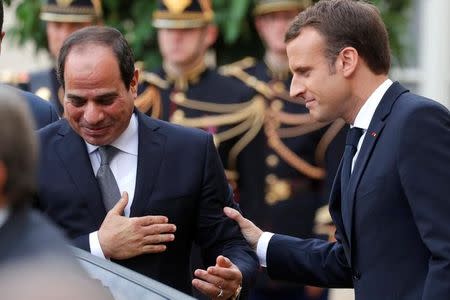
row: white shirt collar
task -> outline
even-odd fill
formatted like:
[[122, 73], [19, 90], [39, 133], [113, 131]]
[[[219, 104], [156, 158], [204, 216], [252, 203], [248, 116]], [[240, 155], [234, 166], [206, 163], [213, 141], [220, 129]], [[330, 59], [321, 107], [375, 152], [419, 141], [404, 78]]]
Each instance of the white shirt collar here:
[[393, 82], [388, 78], [373, 92], [361, 108], [356, 117], [352, 127], [357, 127], [362, 129], [367, 130], [369, 126], [375, 112], [382, 98]]
[[10, 213], [8, 208], [0, 208], [0, 227], [2, 227], [5, 222], [6, 224], [7, 218], [8, 220], [9, 213]]
[[[136, 114], [133, 113], [130, 119], [130, 122], [128, 126], [125, 130], [111, 145], [124, 152], [137, 156], [138, 152], [138, 122]], [[97, 150], [99, 146], [93, 145], [85, 141], [87, 148], [89, 154], [90, 154]]]

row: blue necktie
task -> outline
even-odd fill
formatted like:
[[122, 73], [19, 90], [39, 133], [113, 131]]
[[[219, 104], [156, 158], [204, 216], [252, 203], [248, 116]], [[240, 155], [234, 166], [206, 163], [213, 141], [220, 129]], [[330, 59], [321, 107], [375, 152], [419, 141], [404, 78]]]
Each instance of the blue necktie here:
[[350, 206], [350, 199], [347, 198], [347, 191], [351, 175], [352, 164], [353, 158], [357, 150], [357, 146], [360, 139], [363, 133], [363, 129], [355, 127], [352, 127], [347, 134], [345, 150], [343, 155], [343, 159], [341, 173], [341, 204], [342, 216], [345, 230], [348, 237], [351, 229], [346, 227], [351, 227], [351, 223]]
[[101, 159], [101, 163], [96, 176], [101, 191], [104, 204], [107, 211], [108, 211], [117, 203], [120, 198], [120, 191], [116, 181], [109, 164], [114, 156], [119, 150], [112, 146], [107, 145], [105, 146], [100, 146], [98, 149], [99, 154]]

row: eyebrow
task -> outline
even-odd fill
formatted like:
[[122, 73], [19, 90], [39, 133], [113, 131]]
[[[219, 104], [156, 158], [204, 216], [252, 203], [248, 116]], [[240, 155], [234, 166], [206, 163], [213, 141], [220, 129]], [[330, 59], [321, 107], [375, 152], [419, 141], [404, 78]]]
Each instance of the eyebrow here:
[[[114, 91], [112, 92], [107, 92], [103, 94], [98, 95], [94, 97], [94, 100], [99, 100], [107, 98], [115, 97], [119, 94], [118, 93]], [[69, 93], [65, 96], [68, 98], [73, 99], [84, 100], [87, 98], [82, 96], [70, 93]]]
[[293, 71], [302, 73], [310, 70], [311, 68], [307, 66], [296, 66], [298, 67], [294, 67]]

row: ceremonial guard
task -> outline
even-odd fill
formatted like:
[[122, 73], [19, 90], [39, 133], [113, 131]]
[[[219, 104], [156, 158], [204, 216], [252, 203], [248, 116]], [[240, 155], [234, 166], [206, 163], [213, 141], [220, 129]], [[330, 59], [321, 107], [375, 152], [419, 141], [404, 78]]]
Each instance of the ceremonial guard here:
[[[96, 24], [102, 19], [102, 6], [100, 0], [48, 0], [41, 8], [40, 19], [46, 22], [46, 32], [48, 43], [48, 50], [51, 58], [55, 61], [64, 40], [73, 32], [84, 27]], [[63, 92], [57, 79], [55, 66], [48, 69], [35, 72], [30, 74], [27, 89], [44, 99], [50, 101], [54, 106], [60, 116], [63, 116], [63, 106], [62, 104]]]
[[140, 95], [135, 103], [138, 108], [149, 115], [186, 126], [202, 128], [214, 134], [215, 143], [219, 150], [229, 179], [233, 180], [237, 178], [233, 171], [236, 159], [240, 151], [251, 138], [247, 136], [242, 140], [242, 133], [248, 132], [252, 126], [252, 122], [263, 114], [258, 114], [258, 102], [250, 101], [254, 94], [253, 90], [231, 78], [219, 74], [214, 68], [214, 64], [207, 62], [209, 48], [213, 45], [217, 37], [217, 28], [213, 23], [214, 12], [210, 1], [206, 0], [185, 1], [169, 0], [160, 1], [158, 8], [153, 14], [153, 26], [157, 28], [158, 42], [163, 61], [162, 67], [152, 72], [141, 72], [141, 82]]
[[[237, 182], [241, 208], [246, 216], [265, 230], [307, 238], [313, 235], [314, 218], [316, 210], [328, 201], [328, 194], [344, 148], [344, 121], [338, 120], [332, 124], [315, 122], [311, 117], [306, 107], [289, 96], [291, 74], [289, 69], [284, 40], [284, 35], [292, 19], [302, 10], [309, 6], [311, 1], [277, 0], [256, 1], [254, 9], [255, 26], [266, 48], [264, 58], [261, 62], [249, 57], [237, 62], [220, 68], [220, 73], [237, 79], [244, 83], [265, 99], [265, 110], [263, 128], [258, 134], [239, 155], [237, 166], [239, 177]], [[323, 299], [322, 290], [314, 288], [305, 288], [295, 285], [281, 284], [270, 280], [262, 271], [251, 299]]]

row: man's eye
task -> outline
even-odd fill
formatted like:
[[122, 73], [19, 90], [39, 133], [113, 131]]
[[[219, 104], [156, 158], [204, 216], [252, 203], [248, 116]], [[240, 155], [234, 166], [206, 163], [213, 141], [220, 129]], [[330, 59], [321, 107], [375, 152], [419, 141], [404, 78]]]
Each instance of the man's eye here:
[[114, 102], [116, 98], [114, 97], [106, 97], [108, 98], [103, 98], [98, 101], [99, 104], [104, 105], [110, 105]]
[[306, 71], [301, 71], [300, 74], [301, 75], [304, 77], [309, 77], [309, 76], [311, 72], [310, 70], [304, 70]]
[[69, 101], [72, 105], [76, 107], [80, 107], [84, 105], [85, 103], [86, 102], [82, 99], [71, 98], [73, 99], [69, 99]]

